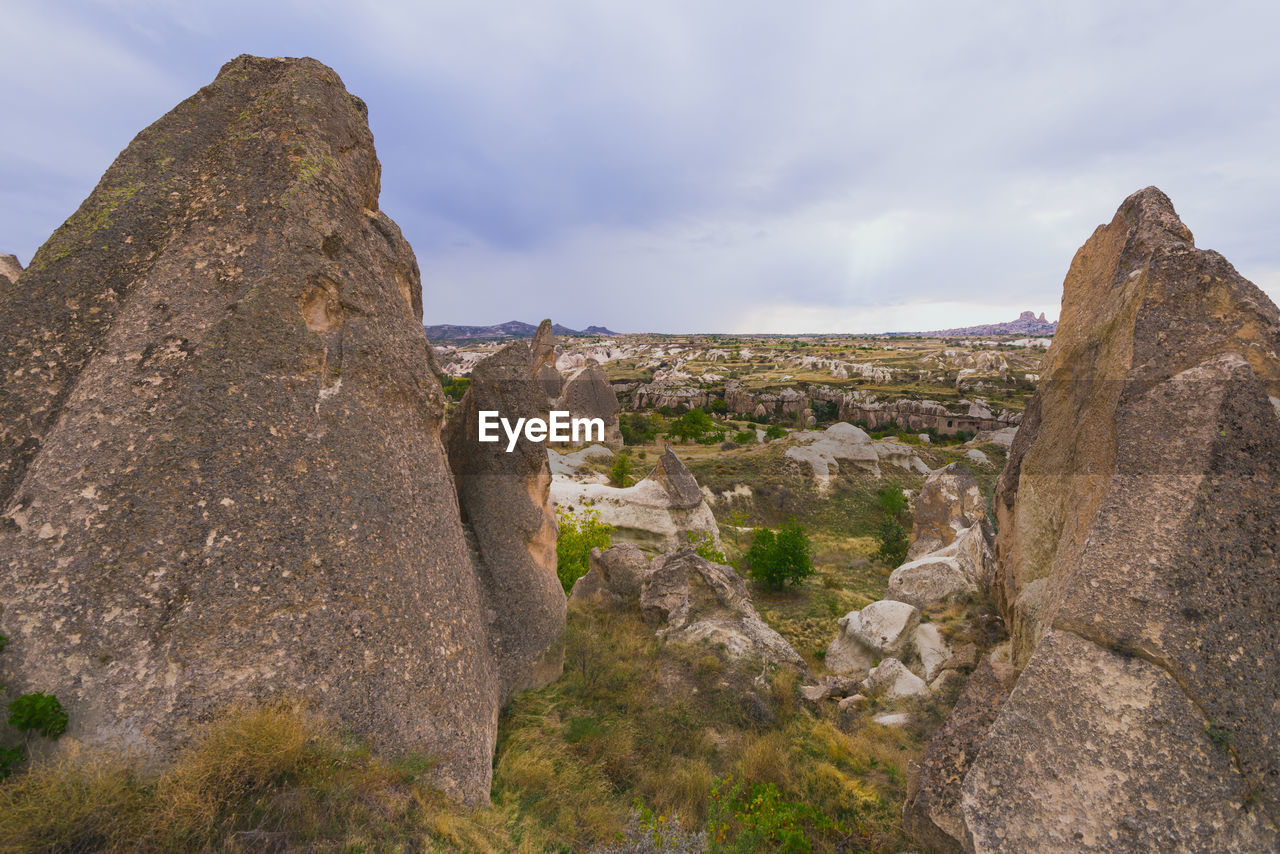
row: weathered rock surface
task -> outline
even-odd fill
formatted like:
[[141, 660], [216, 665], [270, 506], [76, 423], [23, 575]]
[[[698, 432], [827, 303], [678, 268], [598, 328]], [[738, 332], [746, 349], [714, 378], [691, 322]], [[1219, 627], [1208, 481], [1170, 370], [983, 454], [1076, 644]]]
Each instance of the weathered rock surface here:
[[16, 256], [11, 254], [0, 254], [0, 275], [9, 279], [11, 283], [16, 283], [23, 270], [22, 266]]
[[0, 631], [12, 638], [0, 661], [0, 682], [14, 690], [52, 690], [69, 709], [71, 728], [60, 744], [112, 745], [162, 760], [213, 714], [230, 704], [280, 694], [298, 696], [383, 749], [439, 755], [435, 782], [473, 803], [487, 800], [503, 669], [490, 643], [484, 581], [472, 565], [439, 427], [444, 404], [423, 330], [418, 268], [393, 220], [378, 210], [379, 168], [363, 104], [320, 62], [243, 57], [226, 65], [215, 80], [139, 135], [113, 164], [89, 198], [38, 252], [16, 288], [0, 288], [0, 505]]
[[913, 606], [899, 601], [881, 600], [870, 604], [860, 611], [853, 611], [838, 620], [838, 634], [827, 649], [824, 663], [832, 672], [843, 675], [865, 676], [875, 662], [883, 658], [904, 655], [911, 642], [920, 619], [920, 611]]
[[[574, 586], [571, 597], [574, 602], [638, 606], [645, 620], [660, 636], [677, 643], [699, 643], [722, 649], [730, 658], [758, 660], [768, 664], [788, 667], [810, 677], [809, 667], [790, 644], [760, 618], [750, 598], [746, 583], [732, 568], [707, 561], [690, 548], [658, 556], [650, 561], [638, 547], [628, 543], [602, 551], [597, 548], [590, 553], [590, 569]], [[832, 680], [832, 690], [839, 690], [846, 682]]]
[[903, 662], [896, 658], [887, 658], [871, 670], [861, 687], [866, 694], [880, 696], [890, 700], [912, 697], [921, 697], [928, 696], [929, 690], [925, 681], [911, 671]]
[[689, 547], [678, 552], [655, 559], [641, 585], [640, 608], [647, 622], [658, 629], [659, 635], [673, 641], [686, 643], [701, 642], [721, 647], [734, 658], [758, 658], [767, 663], [791, 667], [807, 675], [808, 668], [803, 659], [780, 635], [760, 618], [754, 607], [744, 581], [732, 568], [707, 561]]
[[918, 773], [909, 777], [903, 815], [903, 827], [915, 839], [941, 852], [959, 852], [963, 850], [964, 826], [961, 811], [961, 786], [980, 749], [989, 729], [1014, 682], [1016, 674], [1012, 667], [993, 663], [985, 658], [971, 676], [962, 695], [940, 730], [934, 735], [920, 760]]
[[623, 440], [619, 424], [620, 403], [601, 365], [595, 359], [588, 359], [585, 366], [574, 371], [564, 378], [561, 393], [553, 408], [569, 411], [572, 418], [600, 418], [605, 426], [603, 441], [605, 445], [615, 449], [623, 448]]
[[546, 448], [521, 436], [509, 453], [504, 442], [484, 443], [478, 442], [478, 411], [497, 411], [508, 419], [546, 417], [545, 398], [530, 371], [536, 357], [528, 344], [517, 340], [477, 364], [471, 375], [471, 384], [445, 426], [444, 439], [464, 522], [473, 536], [476, 566], [480, 573], [503, 703], [517, 692], [547, 684], [561, 675], [563, 660], [562, 636], [566, 618], [566, 597], [556, 573], [556, 523], [550, 499], [551, 474]]
[[675, 551], [689, 544], [688, 533], [708, 533], [716, 547], [720, 545], [718, 524], [695, 478], [668, 446], [651, 473], [632, 487], [620, 488], [597, 482], [581, 482], [569, 476], [556, 475], [551, 491], [554, 504], [562, 508], [578, 508], [590, 505], [601, 520], [615, 526], [615, 539], [636, 544], [651, 552]]
[[985, 505], [979, 485], [964, 463], [955, 462], [931, 473], [923, 485], [915, 501], [911, 543], [908, 553], [908, 561], [950, 545], [959, 533], [985, 518]]
[[844, 422], [837, 422], [821, 432], [811, 431], [795, 434], [797, 444], [787, 449], [785, 457], [810, 467], [820, 489], [825, 492], [843, 461], [878, 478], [881, 474], [880, 463], [886, 462], [917, 473], [927, 474], [929, 470], [910, 447], [892, 439], [873, 441], [867, 433], [854, 425]]
[[984, 518], [962, 530], [949, 545], [899, 566], [890, 575], [887, 594], [889, 598], [909, 603], [923, 609], [943, 602], [952, 597], [989, 588], [995, 576], [995, 561], [987, 525]]
[[1012, 630], [1014, 666], [1025, 667], [964, 780], [962, 840], [970, 851], [1115, 850], [1258, 851], [1280, 847], [1280, 453], [1280, 425], [1269, 399], [1280, 393], [1280, 311], [1217, 253], [1197, 249], [1164, 193], [1150, 187], [1131, 196], [1077, 253], [1066, 279], [1061, 323], [1043, 368], [1044, 377], [1019, 430], [997, 490], [999, 576], [993, 592]]

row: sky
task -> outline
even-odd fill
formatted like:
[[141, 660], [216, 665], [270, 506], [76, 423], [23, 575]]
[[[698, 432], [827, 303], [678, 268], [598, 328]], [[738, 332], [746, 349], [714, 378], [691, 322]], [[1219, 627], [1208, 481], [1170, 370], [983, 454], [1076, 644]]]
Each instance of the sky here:
[[35, 249], [71, 214], [134, 135], [203, 85], [235, 55], [312, 56], [333, 67], [366, 103], [383, 171], [381, 204], [413, 244], [422, 273], [426, 323], [486, 324], [548, 317], [575, 329], [596, 323], [624, 332], [870, 332], [932, 329], [1013, 319], [1022, 309], [1057, 317], [1063, 278], [1075, 250], [1128, 194], [1152, 183], [1167, 192], [1201, 247], [1219, 250], [1246, 276], [1280, 302], [1280, 6], [1259, 2], [1073, 0], [1064, 2], [907, 2], [707, 0], [479, 0], [475, 2], [232, 0], [0, 0], [7, 35], [0, 56], [0, 248], [28, 263]]

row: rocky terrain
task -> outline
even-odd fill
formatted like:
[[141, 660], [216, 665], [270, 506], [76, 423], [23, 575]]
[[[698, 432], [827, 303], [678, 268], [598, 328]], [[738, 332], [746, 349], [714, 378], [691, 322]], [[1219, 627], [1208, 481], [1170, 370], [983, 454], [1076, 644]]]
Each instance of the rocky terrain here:
[[1016, 320], [993, 324], [985, 324], [968, 327], [913, 333], [888, 333], [892, 335], [911, 335], [938, 338], [952, 338], [982, 336], [1015, 335], [1026, 336], [1053, 336], [1058, 326], [1058, 321], [1047, 321], [1043, 312], [1038, 316], [1030, 311], [1023, 311]]
[[[1280, 614], [1280, 311], [1219, 254], [1199, 248], [1159, 189], [1138, 191], [1078, 250], [1065, 279], [1060, 328], [1039, 317], [918, 337], [635, 335], [520, 323], [424, 327], [420, 272], [409, 244], [379, 206], [380, 172], [364, 105], [320, 62], [243, 56], [136, 138], [27, 267], [0, 255], [0, 683], [5, 702], [47, 691], [65, 711], [63, 738], [0, 733], [1, 850], [930, 851], [1272, 851], [1280, 849]], [[558, 409], [605, 422], [604, 441], [555, 448], [522, 436], [511, 447], [477, 441], [481, 411], [533, 419]]]

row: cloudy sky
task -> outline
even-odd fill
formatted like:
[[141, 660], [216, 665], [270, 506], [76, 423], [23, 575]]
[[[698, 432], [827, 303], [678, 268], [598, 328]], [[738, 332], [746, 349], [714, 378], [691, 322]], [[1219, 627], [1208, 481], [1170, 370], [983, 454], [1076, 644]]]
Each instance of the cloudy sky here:
[[1025, 308], [1057, 316], [1063, 276], [1074, 251], [1130, 192], [1152, 183], [1167, 191], [1201, 246], [1219, 250], [1275, 299], [1280, 298], [1280, 17], [1267, 3], [1083, 0], [1068, 3], [689, 0], [398, 2], [126, 0], [0, 0], [6, 34], [0, 56], [0, 251], [16, 252], [23, 263], [89, 192], [111, 161], [137, 132], [215, 76], [222, 63], [240, 53], [315, 57], [331, 65], [367, 104], [383, 168], [382, 207], [400, 223], [419, 256], [428, 323], [483, 324], [548, 316], [573, 327], [599, 323], [621, 331], [838, 332], [924, 329], [1009, 319]]

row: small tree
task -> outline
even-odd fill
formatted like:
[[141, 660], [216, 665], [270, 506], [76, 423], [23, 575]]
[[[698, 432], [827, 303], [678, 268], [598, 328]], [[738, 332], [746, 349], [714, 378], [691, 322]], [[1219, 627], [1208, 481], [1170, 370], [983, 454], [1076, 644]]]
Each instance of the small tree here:
[[903, 525], [894, 517], [886, 515], [881, 522], [878, 534], [880, 544], [873, 556], [891, 567], [897, 567], [905, 561], [909, 546], [909, 540], [907, 532]]
[[557, 574], [565, 591], [569, 592], [576, 581], [588, 572], [590, 551], [594, 548], [608, 549], [610, 545], [613, 526], [600, 520], [597, 510], [587, 507], [579, 512], [565, 511], [558, 514], [559, 532], [557, 540]]
[[626, 487], [630, 479], [629, 476], [632, 470], [632, 463], [629, 454], [621, 453], [617, 456], [609, 471], [609, 475], [610, 483], [617, 487]]
[[798, 584], [815, 572], [811, 558], [811, 545], [805, 528], [793, 518], [776, 531], [765, 528], [757, 529], [750, 547], [744, 556], [744, 562], [748, 575], [759, 582], [775, 588], [781, 588], [787, 584]]
[[777, 424], [773, 424], [768, 427], [765, 433], [766, 440], [773, 440], [785, 437], [788, 434], [786, 428]]
[[722, 551], [716, 548], [711, 532], [703, 530], [704, 531], [691, 531], [687, 532], [688, 541], [694, 548], [697, 554], [710, 562], [725, 565], [729, 564], [726, 557]]

